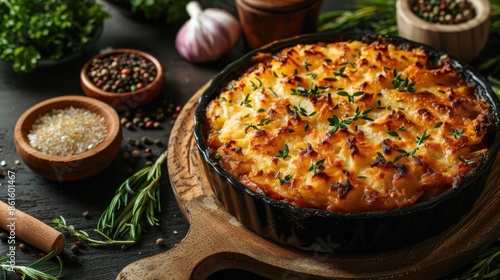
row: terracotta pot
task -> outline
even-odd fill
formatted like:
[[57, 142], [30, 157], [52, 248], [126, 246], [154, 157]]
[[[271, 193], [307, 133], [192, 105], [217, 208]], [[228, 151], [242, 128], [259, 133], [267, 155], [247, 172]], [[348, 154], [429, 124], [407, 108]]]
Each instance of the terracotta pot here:
[[316, 31], [317, 20], [322, 0], [273, 0], [269, 1], [261, 0], [235, 0], [240, 21], [248, 44], [251, 49], [255, 49], [274, 41]]

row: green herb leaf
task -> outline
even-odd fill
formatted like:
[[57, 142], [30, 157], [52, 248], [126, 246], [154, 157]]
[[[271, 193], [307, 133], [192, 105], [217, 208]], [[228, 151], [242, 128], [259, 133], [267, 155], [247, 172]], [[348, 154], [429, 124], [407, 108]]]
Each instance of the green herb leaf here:
[[[126, 248], [136, 243], [141, 236], [142, 228], [142, 223], [145, 219], [150, 226], [158, 226], [159, 222], [154, 213], [161, 211], [160, 200], [160, 190], [158, 187], [160, 182], [162, 165], [167, 156], [167, 152], [163, 152], [158, 158], [153, 165], [144, 167], [130, 177], [116, 190], [115, 195], [108, 206], [99, 219], [96, 232], [106, 237], [111, 236], [114, 240], [128, 238], [129, 243], [123, 243], [122, 248]], [[78, 234], [83, 235], [80, 231]]]
[[288, 157], [289, 157], [289, 148], [287, 144], [285, 142], [284, 146], [284, 150], [279, 150], [278, 154], [276, 155], [275, 156], [275, 157], [285, 159]]
[[311, 166], [308, 171], [311, 172], [311, 171], [315, 174], [316, 174], [318, 170], [323, 170], [326, 168], [323, 166], [325, 159], [320, 159], [322, 160], [319, 160], [313, 164]]
[[285, 175], [283, 178], [279, 177], [280, 173], [281, 172], [278, 172], [275, 177], [276, 178], [278, 179], [281, 185], [285, 183], [289, 183], [290, 181], [293, 176], [290, 174]]
[[464, 129], [456, 129], [452, 127], [450, 129], [453, 134], [454, 138], [456, 139], [461, 138], [466, 136], [463, 135]]

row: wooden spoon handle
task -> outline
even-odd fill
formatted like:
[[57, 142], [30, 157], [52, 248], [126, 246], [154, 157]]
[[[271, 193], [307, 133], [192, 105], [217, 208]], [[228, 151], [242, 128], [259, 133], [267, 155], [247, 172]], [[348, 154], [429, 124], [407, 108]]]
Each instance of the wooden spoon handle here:
[[11, 246], [18, 244], [17, 238], [21, 239], [26, 242], [47, 253], [55, 250], [57, 254], [63, 251], [65, 243], [65, 238], [63, 234], [48, 225], [33, 217], [15, 208], [15, 205], [9, 205], [2, 201], [0, 201], [0, 226], [7, 231], [9, 236], [8, 243]]

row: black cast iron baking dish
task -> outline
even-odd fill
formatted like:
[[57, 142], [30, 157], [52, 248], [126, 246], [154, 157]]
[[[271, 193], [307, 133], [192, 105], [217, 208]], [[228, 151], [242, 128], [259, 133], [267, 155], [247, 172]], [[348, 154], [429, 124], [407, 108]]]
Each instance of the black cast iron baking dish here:
[[195, 129], [194, 134], [197, 145], [212, 178], [212, 188], [216, 196], [229, 213], [235, 216], [244, 225], [258, 234], [282, 244], [292, 246], [303, 250], [348, 253], [374, 252], [399, 248], [422, 241], [441, 232], [452, 225], [469, 212], [484, 186], [500, 145], [499, 115], [500, 109], [500, 101], [486, 80], [470, 67], [455, 60], [453, 64], [463, 75], [468, 82], [477, 84], [477, 93], [482, 96], [491, 104], [496, 130], [485, 160], [475, 176], [470, 178], [457, 187], [445, 192], [431, 200], [396, 210], [359, 213], [339, 213], [307, 208], [300, 208], [279, 200], [275, 200], [253, 192], [223, 170], [216, 160], [211, 157], [205, 141], [207, 134], [205, 123], [205, 109], [210, 101], [218, 96], [218, 92], [228, 81], [237, 78], [252, 66], [251, 58], [259, 52], [273, 53], [287, 47], [299, 44], [353, 40], [362, 40], [366, 42], [377, 40], [389, 41], [397, 45], [411, 48], [422, 47], [427, 50], [431, 58], [437, 60], [444, 54], [424, 45], [409, 41], [400, 37], [371, 35], [352, 33], [346, 34], [320, 33], [305, 35], [277, 42], [249, 53], [230, 65], [214, 78], [201, 97], [195, 113]]

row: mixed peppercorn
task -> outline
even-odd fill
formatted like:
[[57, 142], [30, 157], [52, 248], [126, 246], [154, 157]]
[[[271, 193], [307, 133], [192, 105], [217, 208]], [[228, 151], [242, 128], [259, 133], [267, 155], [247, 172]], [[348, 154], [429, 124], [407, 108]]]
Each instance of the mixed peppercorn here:
[[87, 74], [94, 85], [107, 92], [120, 93], [135, 91], [145, 87], [154, 81], [157, 74], [157, 70], [155, 66], [152, 62], [140, 55], [135, 53], [125, 53], [115, 54], [96, 59], [92, 61], [88, 69]]
[[413, 9], [414, 13], [421, 18], [429, 22], [445, 24], [457, 24], [462, 23], [475, 17], [475, 10], [473, 5], [468, 0], [419, 0], [414, 2]]

